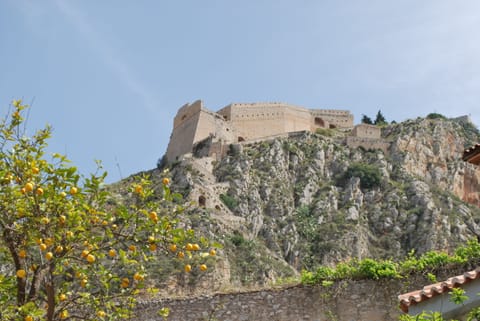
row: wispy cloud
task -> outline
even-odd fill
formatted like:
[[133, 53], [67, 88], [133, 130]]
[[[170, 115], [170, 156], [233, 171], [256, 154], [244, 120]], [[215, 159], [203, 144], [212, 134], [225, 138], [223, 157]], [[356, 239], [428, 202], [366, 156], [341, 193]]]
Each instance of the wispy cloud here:
[[132, 70], [126, 62], [122, 60], [116, 51], [100, 33], [93, 28], [87, 17], [84, 16], [80, 10], [72, 5], [70, 1], [54, 0], [56, 6], [66, 19], [87, 42], [90, 46], [92, 51], [96, 53], [118, 78], [123, 85], [140, 99], [147, 110], [152, 113], [157, 114], [159, 102], [151, 93], [143, 83], [137, 78]]

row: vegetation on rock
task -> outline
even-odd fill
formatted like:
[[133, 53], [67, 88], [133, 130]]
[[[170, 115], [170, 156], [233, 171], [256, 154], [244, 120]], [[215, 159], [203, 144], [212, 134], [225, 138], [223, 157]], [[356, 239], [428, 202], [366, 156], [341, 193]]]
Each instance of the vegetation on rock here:
[[381, 174], [380, 170], [377, 166], [369, 164], [363, 163], [352, 163], [348, 168], [344, 174], [343, 177], [344, 180], [348, 180], [351, 178], [356, 177], [360, 179], [360, 186], [365, 189], [377, 187], [381, 184]]
[[[228, 187], [228, 196], [235, 201], [234, 216], [242, 219], [241, 224], [223, 233], [230, 236], [237, 229], [247, 240], [253, 240], [258, 251], [263, 251], [273, 259], [279, 259], [299, 271], [303, 269], [314, 270], [316, 266], [331, 266], [351, 258], [400, 259], [413, 250], [420, 254], [433, 250], [446, 249], [451, 251], [466, 240], [476, 236], [480, 228], [480, 208], [461, 202], [464, 175], [470, 175], [461, 157], [463, 146], [480, 141], [479, 132], [454, 120], [420, 118], [386, 126], [382, 129], [383, 137], [392, 144], [387, 155], [382, 152], [348, 147], [341, 138], [306, 133], [298, 136], [240, 145], [235, 154], [230, 154], [215, 163], [213, 173], [217, 183]], [[265, 269], [272, 278], [289, 277], [275, 264]], [[194, 190], [197, 183], [178, 186]], [[174, 174], [183, 182], [181, 171]], [[232, 275], [236, 280], [247, 278]], [[200, 179], [203, 191], [206, 183]], [[214, 199], [219, 195], [211, 194], [210, 198]], [[220, 196], [220, 201], [224, 202], [224, 196]]]
[[390, 260], [377, 260], [369, 258], [358, 260], [354, 259], [344, 262], [338, 264], [334, 267], [321, 266], [314, 271], [302, 271], [302, 283], [311, 285], [320, 284], [325, 281], [334, 281], [346, 279], [370, 279], [377, 280], [381, 278], [408, 278], [408, 276], [415, 272], [429, 273], [433, 275], [437, 271], [443, 268], [448, 267], [453, 268], [457, 266], [461, 266], [467, 269], [480, 264], [480, 245], [476, 239], [471, 239], [467, 244], [456, 249], [452, 256], [445, 252], [431, 251], [427, 252], [419, 256], [415, 256], [413, 251], [404, 259], [397, 262]]

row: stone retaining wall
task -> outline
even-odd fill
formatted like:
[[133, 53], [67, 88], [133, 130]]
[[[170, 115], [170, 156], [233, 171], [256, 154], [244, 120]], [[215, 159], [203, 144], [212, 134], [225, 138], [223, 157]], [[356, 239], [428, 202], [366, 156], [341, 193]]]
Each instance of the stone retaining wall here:
[[319, 286], [297, 286], [288, 288], [229, 294], [218, 294], [193, 298], [179, 299], [170, 299], [141, 303], [138, 308], [138, 321], [164, 321], [157, 313], [160, 308], [168, 307], [171, 311], [167, 321], [290, 321], [356, 321], [360, 320], [371, 321], [386, 321], [397, 320], [400, 313], [398, 306], [397, 296], [401, 292], [402, 284], [397, 280], [374, 281], [367, 280], [363, 281], [344, 281], [327, 288]]
[[352, 148], [356, 148], [361, 147], [368, 150], [369, 149], [375, 150], [373, 149], [379, 149], [386, 153], [388, 152], [388, 149], [390, 145], [390, 143], [380, 138], [379, 139], [373, 138], [359, 137], [351, 136], [347, 136], [346, 141], [346, 145]]

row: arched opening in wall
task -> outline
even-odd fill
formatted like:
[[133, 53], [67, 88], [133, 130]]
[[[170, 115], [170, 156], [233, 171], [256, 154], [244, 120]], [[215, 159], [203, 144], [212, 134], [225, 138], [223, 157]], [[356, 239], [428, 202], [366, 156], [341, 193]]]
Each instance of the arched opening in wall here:
[[238, 142], [244, 142], [245, 140], [246, 139], [240, 136], [238, 138]]
[[315, 125], [321, 127], [325, 127], [325, 123], [323, 119], [319, 117], [315, 117], [314, 122]]
[[219, 205], [215, 205], [215, 209], [218, 210], [220, 210], [221, 209]]
[[330, 124], [329, 127], [330, 129], [334, 129], [338, 127], [337, 126], [333, 124]]
[[183, 115], [181, 118], [181, 121], [185, 120], [187, 117], [187, 115]]
[[199, 195], [198, 202], [200, 207], [205, 207], [206, 205], [206, 199], [202, 194], [200, 197]]

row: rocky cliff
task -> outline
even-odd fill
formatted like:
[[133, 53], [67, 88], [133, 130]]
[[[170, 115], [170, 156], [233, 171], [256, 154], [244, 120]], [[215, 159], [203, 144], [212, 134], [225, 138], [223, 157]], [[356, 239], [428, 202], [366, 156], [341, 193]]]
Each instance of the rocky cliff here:
[[263, 285], [298, 273], [301, 269], [333, 264], [352, 258], [401, 258], [412, 250], [421, 253], [430, 250], [450, 250], [470, 238], [480, 236], [480, 169], [461, 160], [463, 149], [480, 141], [480, 133], [471, 123], [455, 120], [418, 118], [382, 128], [382, 140], [390, 144], [387, 152], [348, 147], [345, 143], [345, 133], [324, 130], [320, 134], [306, 133], [247, 144], [231, 145], [227, 156], [218, 162], [208, 158], [186, 157], [170, 167], [174, 188], [196, 203], [187, 217], [188, 224], [224, 244], [222, 259], [218, 263], [214, 288], [243, 285]]

